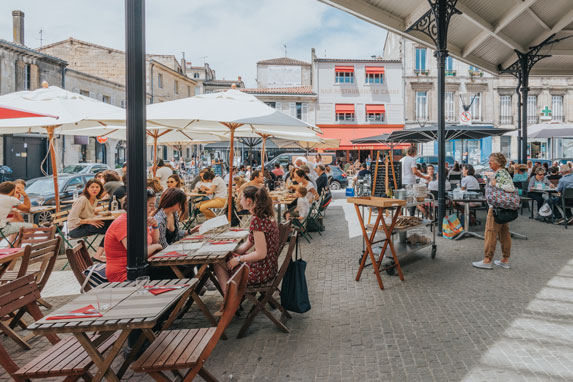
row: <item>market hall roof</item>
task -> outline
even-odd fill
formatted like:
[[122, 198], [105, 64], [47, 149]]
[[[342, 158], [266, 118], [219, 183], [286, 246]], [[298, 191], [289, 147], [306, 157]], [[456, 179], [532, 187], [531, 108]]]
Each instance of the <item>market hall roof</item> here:
[[[458, 0], [455, 7], [462, 13], [453, 15], [449, 24], [448, 39], [448, 52], [455, 58], [494, 74], [499, 72], [498, 67], [507, 68], [517, 60], [514, 49], [524, 53], [551, 37], [555, 39], [567, 38], [544, 48], [538, 54], [550, 54], [552, 57], [545, 58], [533, 66], [531, 75], [573, 75], [573, 39], [568, 37], [573, 36], [573, 6], [571, 0], [533, 0], [511, 1], [489, 0]], [[319, 0], [325, 3], [433, 49], [436, 47], [430, 37], [421, 32], [408, 29], [429, 11], [430, 7], [427, 0], [402, 0], [398, 1], [378, 0]]]

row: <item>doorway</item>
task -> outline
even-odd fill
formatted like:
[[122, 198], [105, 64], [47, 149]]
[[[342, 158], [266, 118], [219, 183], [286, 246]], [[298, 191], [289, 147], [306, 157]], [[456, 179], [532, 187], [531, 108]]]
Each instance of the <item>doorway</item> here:
[[[47, 138], [26, 136], [4, 135], [4, 163], [13, 170], [12, 179], [23, 179], [28, 180], [34, 178], [43, 176], [42, 169], [42, 160], [46, 157], [47, 151]], [[48, 165], [51, 161], [47, 159], [44, 163], [44, 169], [46, 172], [49, 170]]]

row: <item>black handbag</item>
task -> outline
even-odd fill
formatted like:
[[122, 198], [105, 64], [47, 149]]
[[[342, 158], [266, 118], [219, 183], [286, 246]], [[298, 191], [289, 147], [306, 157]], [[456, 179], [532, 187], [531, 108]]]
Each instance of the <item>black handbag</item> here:
[[305, 275], [306, 263], [302, 258], [298, 258], [298, 235], [297, 237], [295, 261], [291, 260], [282, 280], [282, 285], [280, 294], [281, 300], [281, 304], [286, 310], [298, 313], [304, 313], [310, 310], [311, 306], [308, 294], [307, 284]]
[[505, 224], [517, 219], [518, 217], [518, 210], [505, 209], [503, 208], [495, 207], [493, 212], [494, 214], [494, 219], [497, 224]]

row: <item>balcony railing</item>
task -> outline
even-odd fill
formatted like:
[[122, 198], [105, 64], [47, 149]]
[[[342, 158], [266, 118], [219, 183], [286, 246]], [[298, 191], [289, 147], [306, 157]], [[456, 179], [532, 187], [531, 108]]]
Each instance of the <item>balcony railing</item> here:
[[535, 115], [536, 116], [527, 116], [527, 123], [530, 124], [537, 124], [539, 121], [539, 116]]
[[425, 69], [415, 69], [415, 74], [418, 75], [428, 76], [429, 74], [429, 70]]
[[557, 122], [564, 122], [565, 120], [565, 119], [564, 115], [559, 116], [555, 115], [552, 116], [552, 121]]
[[446, 76], [456, 76], [456, 70], [446, 70], [445, 73]]
[[501, 116], [500, 119], [500, 124], [503, 125], [509, 125], [513, 124], [513, 117], [511, 116]]

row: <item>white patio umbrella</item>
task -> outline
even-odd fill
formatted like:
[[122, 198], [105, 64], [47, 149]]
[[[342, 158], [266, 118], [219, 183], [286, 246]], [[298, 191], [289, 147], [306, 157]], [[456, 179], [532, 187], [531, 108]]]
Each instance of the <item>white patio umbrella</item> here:
[[[198, 132], [159, 126], [154, 125], [147, 128], [146, 131], [148, 145], [153, 145], [154, 159], [153, 169], [155, 174], [157, 162], [157, 148], [159, 144], [172, 145], [184, 145], [205, 144], [222, 141], [226, 141], [229, 139], [221, 135], [204, 132]], [[75, 135], [79, 135], [103, 137], [114, 139], [125, 140], [127, 131], [125, 125], [121, 126], [115, 126], [108, 125], [103, 126], [73, 130], [67, 131]], [[115, 123], [122, 123], [118, 119]]]
[[[233, 89], [228, 91], [203, 95], [151, 105], [147, 109], [147, 115], [148, 121], [161, 125], [199, 132], [228, 133], [230, 142], [230, 163], [233, 164], [234, 152], [234, 140], [236, 136], [258, 133], [270, 137], [276, 134], [297, 134], [310, 136], [321, 131], [317, 127], [285, 114], [272, 108], [252, 95]], [[231, 221], [232, 193], [232, 181], [229, 181], [228, 200], [228, 217]], [[231, 164], [229, 178], [232, 179], [232, 166]]]
[[53, 172], [56, 210], [60, 209], [59, 196], [57, 166], [54, 145], [54, 135], [56, 131], [60, 134], [68, 134], [67, 130], [75, 130], [92, 127], [101, 126], [99, 120], [103, 120], [118, 114], [122, 109], [97, 100], [64, 90], [58, 87], [50, 86], [44, 81], [42, 88], [32, 91], [21, 91], [0, 96], [0, 104], [9, 107], [25, 110], [33, 113], [50, 115], [46, 117], [12, 119], [0, 120], [0, 134], [8, 134], [28, 132], [47, 133], [48, 137]]

